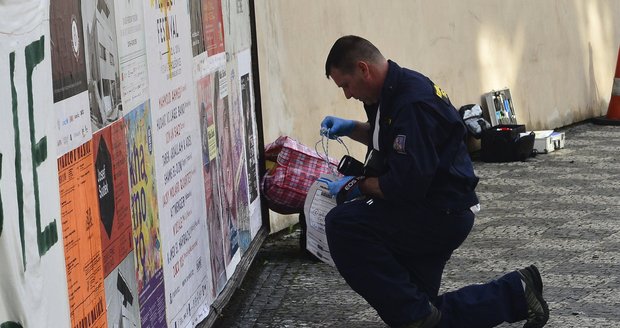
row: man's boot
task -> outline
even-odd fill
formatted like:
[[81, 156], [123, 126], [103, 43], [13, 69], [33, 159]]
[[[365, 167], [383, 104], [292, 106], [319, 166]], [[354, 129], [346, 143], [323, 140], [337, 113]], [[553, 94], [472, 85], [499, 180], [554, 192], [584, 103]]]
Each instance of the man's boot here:
[[527, 321], [523, 327], [526, 328], [539, 328], [544, 326], [547, 322], [549, 318], [549, 311], [547, 303], [542, 297], [543, 288], [542, 279], [538, 270], [534, 264], [518, 271], [521, 276], [522, 281], [525, 283], [525, 296], [527, 304]]

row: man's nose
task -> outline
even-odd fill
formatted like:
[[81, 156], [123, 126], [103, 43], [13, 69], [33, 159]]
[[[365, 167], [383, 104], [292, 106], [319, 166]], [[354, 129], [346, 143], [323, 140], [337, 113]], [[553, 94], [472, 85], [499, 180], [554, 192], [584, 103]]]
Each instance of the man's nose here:
[[347, 99], [349, 99], [353, 96], [352, 95], [349, 91], [345, 90], [344, 89], [344, 94]]

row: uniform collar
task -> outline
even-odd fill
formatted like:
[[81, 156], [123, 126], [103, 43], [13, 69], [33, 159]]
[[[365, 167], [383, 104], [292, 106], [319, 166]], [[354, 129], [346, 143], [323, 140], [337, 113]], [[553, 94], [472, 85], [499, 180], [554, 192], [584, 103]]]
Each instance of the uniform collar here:
[[385, 79], [383, 84], [379, 102], [381, 105], [381, 109], [382, 113], [387, 114], [391, 111], [391, 103], [397, 85], [400, 78], [400, 74], [401, 68], [398, 64], [388, 59], [388, 71]]

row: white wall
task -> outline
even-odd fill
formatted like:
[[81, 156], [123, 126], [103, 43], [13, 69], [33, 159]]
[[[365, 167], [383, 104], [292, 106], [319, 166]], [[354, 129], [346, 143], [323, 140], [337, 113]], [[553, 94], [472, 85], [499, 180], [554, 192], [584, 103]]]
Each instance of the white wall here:
[[[256, 0], [256, 10], [260, 79], [265, 142], [269, 142], [281, 135], [289, 135], [308, 145], [313, 145], [318, 139], [319, 123], [325, 115], [331, 114], [364, 120], [363, 108], [354, 100], [347, 101], [340, 90], [324, 74], [324, 60], [334, 41], [342, 35], [355, 34], [369, 39], [389, 58], [404, 66], [417, 70], [428, 76], [448, 93], [456, 107], [470, 103], [481, 103], [481, 95], [496, 88], [510, 87], [519, 123], [525, 124], [531, 130], [556, 128], [606, 113], [614, 76], [620, 38], [620, 0], [438, 0], [434, 1], [414, 0]], [[362, 156], [364, 150], [358, 146], [353, 148], [355, 156]], [[347, 140], [350, 149], [354, 142]], [[339, 158], [341, 151], [333, 154]]]

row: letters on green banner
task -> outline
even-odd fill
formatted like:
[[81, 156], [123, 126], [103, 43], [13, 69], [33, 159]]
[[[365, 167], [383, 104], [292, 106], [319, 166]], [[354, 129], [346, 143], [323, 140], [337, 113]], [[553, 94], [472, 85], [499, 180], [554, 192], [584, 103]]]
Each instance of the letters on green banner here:
[[23, 326], [15, 322], [14, 322], [8, 321], [10, 322], [7, 322], [0, 324], [0, 328], [23, 328]]
[[[33, 42], [25, 48], [26, 75], [29, 125], [30, 148], [32, 161], [32, 177], [35, 201], [35, 213], [37, 237], [39, 256], [43, 256], [52, 246], [58, 242], [58, 231], [56, 218], [42, 230], [40, 205], [39, 184], [37, 168], [47, 159], [47, 140], [46, 135], [36, 142], [35, 134], [33, 88], [32, 76], [36, 66], [43, 61], [45, 40], [43, 35], [39, 40]], [[22, 150], [19, 130], [18, 103], [17, 89], [15, 85], [15, 52], [11, 52], [9, 56], [12, 105], [12, 118], [15, 140], [15, 181], [16, 185], [19, 227], [22, 252], [22, 258], [25, 272], [27, 265], [25, 246], [24, 197], [24, 182], [22, 170]], [[2, 232], [4, 213], [0, 197], [0, 236]], [[0, 179], [2, 165], [0, 156]], [[7, 327], [12, 327], [9, 322]], [[6, 328], [3, 323], [1, 328]]]

